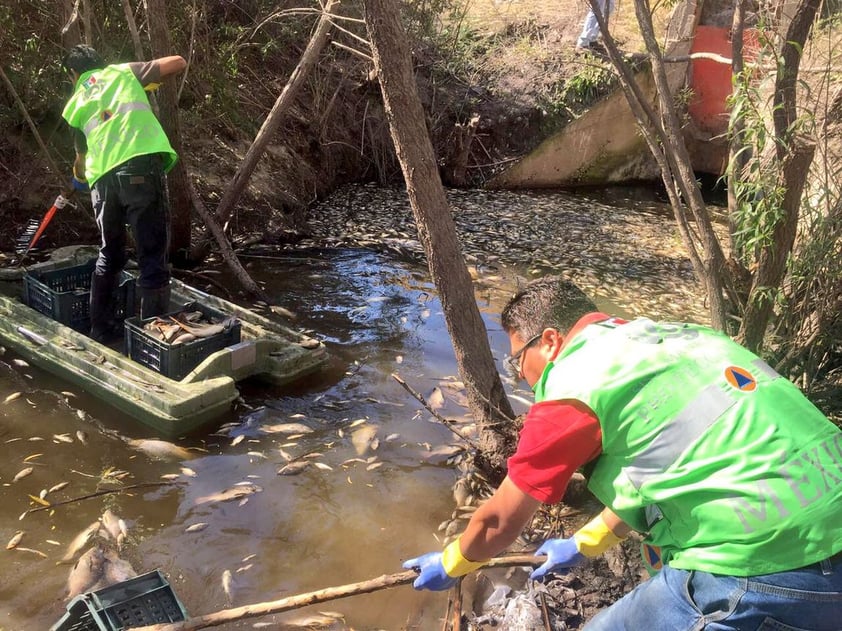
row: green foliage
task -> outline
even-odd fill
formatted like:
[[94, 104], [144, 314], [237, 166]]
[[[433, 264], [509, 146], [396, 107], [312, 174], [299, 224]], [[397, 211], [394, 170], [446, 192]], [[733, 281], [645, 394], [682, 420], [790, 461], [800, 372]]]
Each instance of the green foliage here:
[[565, 109], [581, 108], [589, 105], [608, 92], [615, 84], [613, 74], [608, 66], [600, 64], [585, 64], [581, 71], [569, 78], [564, 84], [560, 94], [562, 104]]
[[753, 75], [746, 72], [734, 76], [733, 94], [729, 97], [731, 134], [735, 135], [734, 124], [740, 120], [743, 126], [740, 134], [738, 151], [732, 156], [725, 175], [730, 178], [736, 199], [736, 207], [732, 209], [731, 217], [734, 230], [732, 237], [736, 252], [731, 253], [748, 267], [759, 251], [774, 244], [773, 232], [783, 215], [782, 202], [785, 192], [778, 182], [778, 173], [774, 163], [764, 158], [772, 142], [785, 142], [769, 132], [762, 108], [763, 103], [761, 93]]

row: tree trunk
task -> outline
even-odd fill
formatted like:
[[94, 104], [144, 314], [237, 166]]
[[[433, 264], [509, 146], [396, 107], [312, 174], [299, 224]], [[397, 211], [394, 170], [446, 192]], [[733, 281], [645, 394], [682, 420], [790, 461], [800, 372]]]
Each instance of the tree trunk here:
[[63, 27], [61, 31], [63, 47], [67, 50], [76, 45], [81, 43], [82, 39], [79, 24], [79, 13], [78, 6], [80, 0], [63, 0], [61, 4], [62, 18]]
[[133, 44], [135, 53], [135, 58], [142, 61], [145, 57], [133, 10], [131, 5], [130, 0], [121, 0], [127, 24]]
[[796, 98], [800, 60], [821, 0], [801, 0], [783, 39], [773, 101], [773, 120], [776, 139], [776, 153], [780, 184], [785, 191], [782, 207], [783, 215], [773, 231], [773, 241], [771, 246], [762, 250], [758, 258], [757, 267], [739, 336], [740, 340], [750, 349], [756, 352], [761, 349], [766, 331], [773, 312], [773, 300], [768, 294], [769, 289], [776, 289], [780, 286], [786, 270], [787, 259], [794, 245], [803, 189], [815, 151], [815, 144], [796, 135], [793, 131], [797, 117]]
[[[263, 124], [229, 185], [226, 189], [215, 213], [217, 222], [224, 226], [229, 220], [237, 203], [266, 148], [282, 123], [290, 105], [298, 94], [328, 41], [331, 27], [331, 12], [340, 0], [328, 0], [314, 33], [299, 62]], [[206, 240], [198, 246], [190, 257], [196, 260], [201, 260], [206, 256], [208, 243]]]
[[[724, 300], [723, 289], [731, 285], [722, 250], [713, 230], [707, 211], [696, 182], [671, 93], [664, 62], [653, 28], [650, 9], [646, 0], [635, 0], [636, 14], [651, 62], [660, 113], [656, 112], [639, 87], [630, 68], [609, 32], [602, 13], [595, 0], [588, 0], [599, 25], [610, 60], [618, 73], [621, 85], [652, 154], [658, 163], [677, 223], [697, 276], [706, 286], [712, 326], [724, 330], [730, 305]], [[695, 223], [695, 232], [691, 227], [687, 213], [689, 207]]]
[[[729, 158], [727, 186], [730, 250], [732, 259], [739, 261], [741, 257], [737, 249], [734, 237], [736, 230], [734, 217], [738, 209], [738, 201], [736, 191], [736, 183], [744, 177], [744, 171], [747, 161], [747, 154], [745, 144], [745, 123], [743, 113], [731, 117], [730, 125], [729, 150]], [[745, 5], [747, 0], [736, 0], [732, 23], [732, 77], [736, 78], [735, 85], [740, 86], [748, 79], [743, 76], [744, 65], [743, 52], [743, 41], [745, 17]]]
[[[167, 179], [171, 213], [171, 234], [170, 253], [173, 260], [185, 259], [190, 247], [191, 207], [188, 176], [185, 161], [181, 158], [170, 172]], [[184, 148], [181, 138], [177, 100], [177, 88], [175, 79], [167, 78], [157, 92], [160, 121], [176, 153], [183, 157]], [[172, 55], [166, 10], [167, 4], [164, 0], [147, 0], [147, 16], [152, 57], [157, 58]]]
[[364, 11], [375, 67], [382, 91], [386, 113], [397, 155], [401, 165], [420, 240], [425, 251], [431, 276], [440, 296], [446, 321], [455, 352], [459, 373], [465, 384], [469, 404], [479, 427], [480, 449], [478, 465], [498, 480], [503, 476], [505, 461], [503, 434], [495, 428], [502, 415], [512, 418], [513, 414], [494, 364], [485, 326], [476, 303], [473, 285], [460, 249], [455, 226], [439, 175], [415, 81], [405, 33], [400, 22], [399, 8], [395, 0], [364, 0]]

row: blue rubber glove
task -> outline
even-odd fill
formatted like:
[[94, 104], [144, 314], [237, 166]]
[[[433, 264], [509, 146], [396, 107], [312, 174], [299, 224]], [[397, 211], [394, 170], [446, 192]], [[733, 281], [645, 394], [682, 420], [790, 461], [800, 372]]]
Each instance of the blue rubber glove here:
[[71, 183], [74, 190], [82, 192], [89, 192], [90, 190], [87, 180], [81, 180], [77, 179], [74, 174], [71, 179]]
[[402, 564], [405, 569], [414, 569], [420, 572], [419, 577], [413, 582], [413, 587], [418, 590], [425, 589], [435, 591], [441, 591], [451, 588], [456, 582], [458, 578], [449, 576], [446, 572], [442, 560], [442, 552], [432, 552], [413, 559], [408, 560]]
[[565, 573], [558, 571], [585, 564], [587, 558], [579, 552], [576, 541], [573, 537], [566, 539], [550, 539], [544, 542], [535, 553], [536, 556], [547, 555], [548, 559], [544, 564], [534, 570], [530, 575], [530, 579], [537, 580], [543, 579], [547, 573]]

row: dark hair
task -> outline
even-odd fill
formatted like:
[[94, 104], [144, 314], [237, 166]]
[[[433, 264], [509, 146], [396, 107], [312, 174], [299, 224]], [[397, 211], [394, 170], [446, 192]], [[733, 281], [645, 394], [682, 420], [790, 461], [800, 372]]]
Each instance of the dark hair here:
[[596, 305], [573, 283], [559, 276], [547, 276], [529, 282], [512, 297], [502, 311], [501, 322], [504, 330], [508, 333], [517, 332], [522, 339], [527, 339], [542, 332], [545, 328], [555, 328], [565, 334], [583, 315], [597, 310]]
[[62, 61], [62, 67], [67, 71], [73, 71], [80, 75], [90, 70], [103, 68], [105, 64], [96, 50], [89, 46], [82, 44], [74, 46], [67, 52]]

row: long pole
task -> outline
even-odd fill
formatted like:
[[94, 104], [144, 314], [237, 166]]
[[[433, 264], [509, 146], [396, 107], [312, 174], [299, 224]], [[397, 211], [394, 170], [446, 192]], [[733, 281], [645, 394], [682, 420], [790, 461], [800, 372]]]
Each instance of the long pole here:
[[[178, 622], [152, 625], [134, 628], [134, 631], [189, 631], [206, 628], [244, 619], [278, 613], [341, 598], [373, 592], [411, 583], [417, 578], [418, 574], [413, 569], [402, 572], [386, 575], [360, 582], [328, 588], [292, 596], [278, 600], [235, 607]], [[489, 561], [483, 568], [492, 568], [521, 566], [536, 567], [544, 563], [547, 557], [525, 554], [497, 557]]]

